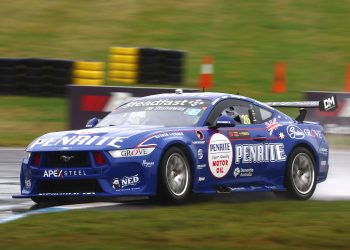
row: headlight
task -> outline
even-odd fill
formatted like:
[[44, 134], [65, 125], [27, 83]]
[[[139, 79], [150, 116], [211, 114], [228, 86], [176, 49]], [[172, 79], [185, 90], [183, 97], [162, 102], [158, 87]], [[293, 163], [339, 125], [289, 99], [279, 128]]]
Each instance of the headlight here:
[[31, 152], [24, 151], [24, 159], [29, 159], [31, 155]]
[[114, 158], [130, 157], [145, 156], [151, 154], [155, 148], [156, 147], [152, 147], [150, 148], [139, 148], [129, 149], [117, 150], [113, 150], [109, 151], [109, 154]]

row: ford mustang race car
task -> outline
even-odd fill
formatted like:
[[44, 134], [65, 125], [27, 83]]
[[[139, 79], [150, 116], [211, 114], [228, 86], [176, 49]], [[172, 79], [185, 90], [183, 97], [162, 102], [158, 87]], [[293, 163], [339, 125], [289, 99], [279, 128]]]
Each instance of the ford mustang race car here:
[[[45, 202], [74, 197], [150, 196], [172, 201], [180, 201], [185, 199], [192, 193], [217, 193], [263, 191], [283, 192], [297, 199], [307, 199], [311, 197], [317, 184], [325, 180], [328, 172], [328, 145], [321, 126], [313, 122], [305, 122], [305, 108], [320, 108], [330, 110], [335, 108], [335, 96], [320, 102], [293, 102], [263, 103], [243, 96], [219, 93], [184, 93], [178, 91], [173, 94], [161, 94], [134, 99], [118, 107], [101, 120], [94, 118], [89, 121], [86, 129], [49, 133], [34, 140], [26, 149], [26, 157], [23, 161], [20, 174], [21, 194], [13, 198], [30, 198], [36, 202]], [[301, 107], [299, 116], [294, 119], [275, 109], [274, 106]]]

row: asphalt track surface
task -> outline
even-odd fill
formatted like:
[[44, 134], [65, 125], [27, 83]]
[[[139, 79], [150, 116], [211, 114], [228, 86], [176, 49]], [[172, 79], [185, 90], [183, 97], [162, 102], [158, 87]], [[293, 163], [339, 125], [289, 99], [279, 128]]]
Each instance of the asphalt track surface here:
[[[38, 206], [29, 199], [12, 199], [12, 195], [19, 194], [20, 190], [19, 183], [19, 176], [20, 166], [24, 153], [23, 149], [15, 148], [0, 148], [0, 223], [2, 223], [24, 217], [31, 214], [53, 212], [57, 212], [78, 209], [100, 209], [117, 210], [146, 209], [160, 206], [145, 198], [131, 199], [97, 200], [90, 202], [83, 200], [78, 201], [63, 205], [53, 204], [48, 204], [44, 206]], [[340, 150], [330, 150], [330, 168], [327, 180], [318, 185], [312, 199], [317, 200], [350, 200], [350, 167], [349, 163], [350, 157], [350, 151]], [[212, 201], [229, 203], [246, 202], [251, 202], [265, 200], [276, 200], [277, 198], [271, 193], [243, 193], [223, 194], [211, 196], [200, 195], [191, 198], [191, 202], [195, 203], [202, 202], [212, 202]]]

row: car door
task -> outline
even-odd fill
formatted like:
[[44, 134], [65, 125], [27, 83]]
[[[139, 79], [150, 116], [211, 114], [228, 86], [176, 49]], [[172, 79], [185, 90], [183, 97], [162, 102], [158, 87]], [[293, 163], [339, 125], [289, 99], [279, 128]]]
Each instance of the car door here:
[[272, 136], [261, 116], [261, 112], [253, 103], [244, 100], [228, 99], [217, 104], [208, 119], [207, 124], [214, 123], [217, 118], [224, 115], [233, 118], [235, 125], [230, 127], [223, 127], [211, 131], [211, 136], [209, 141], [208, 154], [208, 165], [213, 177], [217, 179], [217, 182], [225, 186], [238, 187], [255, 185], [260, 186], [264, 181], [264, 176], [268, 167], [270, 157], [269, 150], [274, 148], [270, 146], [269, 141]]

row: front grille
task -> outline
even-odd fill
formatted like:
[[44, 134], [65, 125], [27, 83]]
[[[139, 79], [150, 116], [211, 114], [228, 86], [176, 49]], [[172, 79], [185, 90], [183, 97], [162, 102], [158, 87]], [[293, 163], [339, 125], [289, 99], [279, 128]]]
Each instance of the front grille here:
[[44, 153], [45, 165], [45, 167], [52, 168], [70, 168], [87, 167], [90, 165], [89, 156], [88, 152], [77, 152], [71, 151], [73, 152], [48, 152]]
[[102, 192], [102, 190], [97, 180], [46, 180], [40, 182], [39, 191], [39, 193], [92, 193], [90, 192], [98, 193]]

